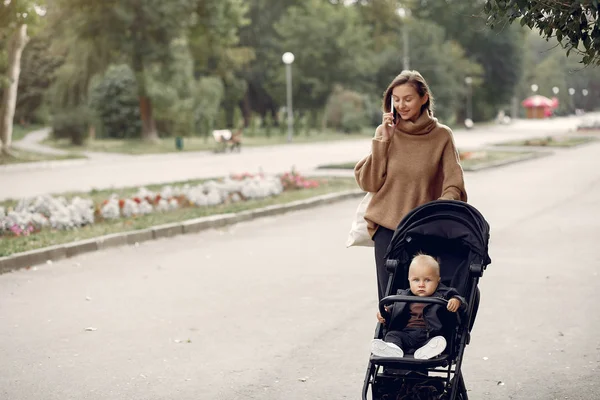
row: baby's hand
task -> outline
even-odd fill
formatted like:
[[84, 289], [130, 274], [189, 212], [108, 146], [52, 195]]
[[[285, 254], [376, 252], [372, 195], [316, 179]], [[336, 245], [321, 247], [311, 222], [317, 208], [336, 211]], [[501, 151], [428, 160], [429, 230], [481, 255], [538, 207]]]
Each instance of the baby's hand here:
[[459, 309], [461, 305], [461, 301], [460, 300], [456, 298], [453, 298], [448, 301], [447, 309], [451, 312], [455, 312]]
[[385, 320], [379, 311], [377, 314], [377, 318], [380, 323], [385, 324]]

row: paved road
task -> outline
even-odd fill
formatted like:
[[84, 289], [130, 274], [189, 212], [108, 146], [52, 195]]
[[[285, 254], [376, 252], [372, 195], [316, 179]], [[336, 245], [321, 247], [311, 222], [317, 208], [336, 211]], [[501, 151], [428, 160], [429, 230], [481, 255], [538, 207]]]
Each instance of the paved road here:
[[[321, 164], [355, 161], [367, 154], [370, 150], [370, 140], [366, 138], [360, 140], [290, 145], [284, 145], [256, 148], [246, 148], [239, 154], [214, 154], [210, 152], [150, 155], [132, 157], [94, 158], [87, 160], [70, 160], [45, 164], [40, 164], [41, 168], [29, 165], [21, 167], [0, 168], [0, 199], [28, 197], [42, 194], [152, 184], [202, 178], [219, 177], [232, 173], [264, 171], [270, 173], [279, 173], [290, 170], [293, 165], [301, 172], [309, 172]], [[508, 126], [485, 126], [471, 131], [459, 130], [455, 132], [456, 144], [464, 149], [474, 148], [507, 140], [529, 137], [562, 134], [574, 129], [582, 118], [578, 117], [569, 117], [543, 121], [519, 120]]]
[[[8, 400], [110, 399], [247, 400], [358, 399], [368, 357], [368, 344], [375, 326], [375, 277], [371, 249], [359, 248], [345, 249], [343, 244], [357, 201], [346, 202], [241, 224], [226, 229], [145, 243], [137, 247], [112, 249], [0, 276], [0, 398]], [[492, 226], [491, 254], [493, 261], [481, 282], [482, 300], [471, 343], [466, 350], [464, 371], [471, 398], [478, 400], [590, 400], [600, 398], [600, 292], [598, 288], [600, 257], [597, 248], [600, 235], [600, 144], [558, 151], [555, 155], [495, 169], [466, 174], [470, 200], [486, 217]]]

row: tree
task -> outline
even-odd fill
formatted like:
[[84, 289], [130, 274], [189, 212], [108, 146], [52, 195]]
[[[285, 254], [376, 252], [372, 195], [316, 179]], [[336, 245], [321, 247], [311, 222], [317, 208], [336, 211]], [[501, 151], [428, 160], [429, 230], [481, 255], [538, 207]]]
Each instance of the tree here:
[[50, 48], [52, 41], [50, 37], [45, 35], [35, 35], [30, 41], [23, 51], [21, 62], [21, 72], [19, 82], [16, 107], [14, 120], [20, 123], [44, 123], [48, 122], [47, 108], [45, 98], [46, 93], [54, 81], [57, 68], [61, 66], [64, 62], [63, 56], [53, 54]]
[[583, 55], [582, 64], [594, 64], [600, 65], [600, 1], [594, 0], [486, 0], [484, 9], [488, 16], [488, 24], [493, 27], [501, 25], [507, 21], [511, 23], [520, 18], [521, 26], [526, 25], [531, 29], [537, 28], [542, 36], [548, 40], [554, 37], [567, 51], [567, 57], [572, 50]]
[[92, 2], [85, 0], [56, 0], [61, 16], [61, 23], [71, 31], [79, 41], [93, 47], [95, 53], [104, 55], [104, 64], [124, 62], [131, 67], [135, 75], [138, 88], [139, 104], [142, 127], [142, 137], [147, 140], [153, 140], [158, 138], [153, 112], [153, 103], [148, 91], [148, 72], [154, 65], [163, 66], [168, 65], [172, 60], [170, 43], [184, 34], [185, 30], [190, 24], [194, 15], [195, 0], [134, 0], [126, 2], [111, 0]]
[[11, 154], [10, 150], [12, 139], [12, 128], [14, 117], [21, 66], [21, 58], [23, 50], [29, 40], [27, 32], [28, 24], [35, 20], [37, 16], [36, 5], [33, 1], [8, 1], [0, 2], [0, 39], [7, 42], [7, 47], [8, 51], [7, 58], [6, 79], [4, 85], [0, 86], [3, 90], [0, 105], [0, 141], [1, 143], [0, 154], [6, 156]]
[[277, 110], [278, 102], [268, 90], [269, 84], [273, 77], [270, 73], [275, 66], [281, 66], [279, 39], [274, 26], [282, 17], [291, 6], [302, 4], [302, 0], [248, 0], [249, 8], [247, 17], [253, 22], [242, 27], [239, 33], [241, 46], [252, 49], [254, 56], [250, 63], [241, 68], [238, 74], [247, 84], [242, 103], [243, 116], [248, 124], [252, 112], [257, 112], [264, 120], [267, 113], [271, 115], [271, 119], [277, 116]]
[[473, 93], [474, 120], [487, 120], [494, 117], [499, 108], [506, 106], [514, 94], [523, 72], [523, 56], [524, 52], [522, 32], [522, 28], [515, 26], [504, 29], [496, 28], [491, 30], [486, 27], [486, 20], [483, 10], [483, 0], [409, 0], [414, 16], [436, 23], [444, 29], [447, 40], [457, 41], [465, 52], [467, 58], [483, 67], [482, 75], [475, 77], [481, 79], [481, 84]]
[[285, 76], [281, 56], [286, 50], [295, 53], [296, 59], [293, 64], [294, 72], [294, 101], [298, 109], [314, 111], [321, 110], [325, 105], [334, 85], [338, 84], [348, 89], [361, 93], [372, 89], [373, 79], [372, 75], [373, 59], [372, 43], [369, 26], [360, 23], [360, 16], [355, 6], [347, 6], [343, 4], [333, 4], [328, 1], [318, 0], [307, 0], [300, 6], [292, 6], [275, 25], [275, 30], [280, 40], [274, 48], [278, 50], [271, 54], [269, 59], [271, 63], [268, 92], [283, 105], [285, 97]]

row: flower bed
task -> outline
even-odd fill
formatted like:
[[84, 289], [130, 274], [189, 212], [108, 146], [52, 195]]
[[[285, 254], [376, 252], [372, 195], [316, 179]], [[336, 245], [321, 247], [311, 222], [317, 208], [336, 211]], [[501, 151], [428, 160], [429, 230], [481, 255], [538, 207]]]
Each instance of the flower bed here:
[[68, 201], [65, 197], [39, 196], [33, 199], [22, 199], [16, 206], [8, 208], [0, 206], [0, 236], [14, 237], [31, 235], [46, 229], [59, 231], [70, 230], [107, 221], [140, 217], [146, 215], [158, 213], [168, 213], [181, 208], [196, 208], [209, 207], [277, 196], [286, 191], [319, 187], [319, 182], [307, 179], [293, 171], [279, 176], [270, 176], [246, 174], [234, 175], [223, 179], [206, 181], [199, 184], [167, 185], [156, 191], [152, 191], [142, 187], [132, 196], [123, 197], [113, 194], [99, 202], [77, 196]]

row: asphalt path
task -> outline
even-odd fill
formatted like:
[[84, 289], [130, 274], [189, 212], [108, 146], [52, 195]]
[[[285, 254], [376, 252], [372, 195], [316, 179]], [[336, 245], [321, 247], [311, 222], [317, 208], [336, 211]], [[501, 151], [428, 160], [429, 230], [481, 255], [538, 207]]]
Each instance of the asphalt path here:
[[[369, 342], [375, 329], [376, 291], [372, 248], [343, 248], [347, 233], [358, 199], [235, 225], [230, 227], [83, 255], [33, 269], [0, 275], [0, 398], [8, 400], [101, 399], [260, 400], [359, 399], [368, 357]], [[492, 226], [490, 252], [493, 261], [481, 281], [482, 300], [470, 343], [465, 352], [464, 375], [471, 399], [572, 399], [590, 400], [600, 398], [600, 304], [598, 240], [600, 236], [600, 143], [556, 151], [555, 155], [465, 175], [471, 203], [481, 211]]]

